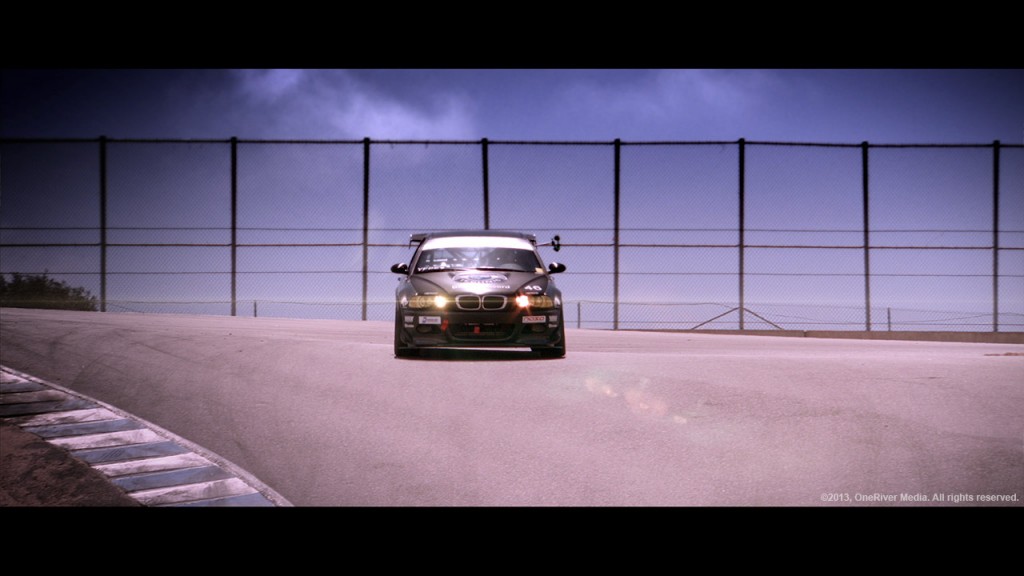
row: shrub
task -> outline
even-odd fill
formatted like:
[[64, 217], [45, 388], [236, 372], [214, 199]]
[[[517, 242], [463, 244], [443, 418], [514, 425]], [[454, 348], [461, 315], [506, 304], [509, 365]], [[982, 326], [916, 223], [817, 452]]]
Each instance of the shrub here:
[[11, 281], [7, 281], [6, 275], [0, 274], [0, 306], [23, 308], [37, 308], [71, 310], [94, 311], [98, 310], [97, 299], [84, 288], [71, 286], [65, 282], [52, 279], [45, 274], [35, 275], [24, 275], [13, 272]]

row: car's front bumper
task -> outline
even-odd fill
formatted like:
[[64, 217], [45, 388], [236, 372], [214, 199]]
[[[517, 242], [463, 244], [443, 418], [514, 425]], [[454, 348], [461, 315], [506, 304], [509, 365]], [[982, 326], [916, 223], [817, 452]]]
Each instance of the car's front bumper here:
[[417, 311], [399, 308], [400, 336], [404, 343], [417, 347], [538, 347], [555, 346], [561, 343], [563, 318], [560, 308], [541, 310], [518, 310], [506, 312], [429, 310]]

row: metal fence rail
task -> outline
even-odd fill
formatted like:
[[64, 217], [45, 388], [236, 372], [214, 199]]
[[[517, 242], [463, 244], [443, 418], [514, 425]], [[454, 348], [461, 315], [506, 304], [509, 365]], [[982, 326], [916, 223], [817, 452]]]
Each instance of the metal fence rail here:
[[264, 314], [385, 319], [390, 312], [389, 263], [409, 258], [405, 241], [411, 232], [461, 228], [514, 229], [561, 236], [570, 273], [559, 280], [576, 307], [565, 314], [580, 327], [760, 329], [826, 325], [864, 331], [951, 326], [969, 330], [1020, 331], [1024, 302], [1024, 146], [1001, 144], [912, 145], [761, 142], [588, 142], [321, 140], [147, 140], [102, 138], [94, 139], [1, 139], [0, 273], [46, 273], [98, 292], [101, 311], [165, 309], [235, 315]]

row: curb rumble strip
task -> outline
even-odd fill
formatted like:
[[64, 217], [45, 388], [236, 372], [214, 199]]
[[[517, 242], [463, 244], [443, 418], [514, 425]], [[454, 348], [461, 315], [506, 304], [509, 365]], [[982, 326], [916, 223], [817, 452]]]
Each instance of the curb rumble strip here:
[[0, 419], [37, 435], [99, 471], [133, 498], [145, 506], [291, 506], [290, 502], [247, 472], [224, 458], [140, 418], [71, 390], [0, 365]]

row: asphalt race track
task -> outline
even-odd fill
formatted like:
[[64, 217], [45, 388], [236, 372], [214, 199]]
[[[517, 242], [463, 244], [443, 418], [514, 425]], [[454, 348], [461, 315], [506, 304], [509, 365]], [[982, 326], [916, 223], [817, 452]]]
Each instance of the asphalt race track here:
[[241, 466], [297, 505], [706, 505], [771, 506], [970, 504], [1022, 505], [1024, 488], [1024, 345], [909, 342], [568, 330], [568, 357], [546, 361], [527, 351], [437, 351], [420, 360], [392, 358], [392, 323], [92, 313], [4, 309], [0, 314], [0, 364], [52, 381], [126, 410], [213, 451]]

